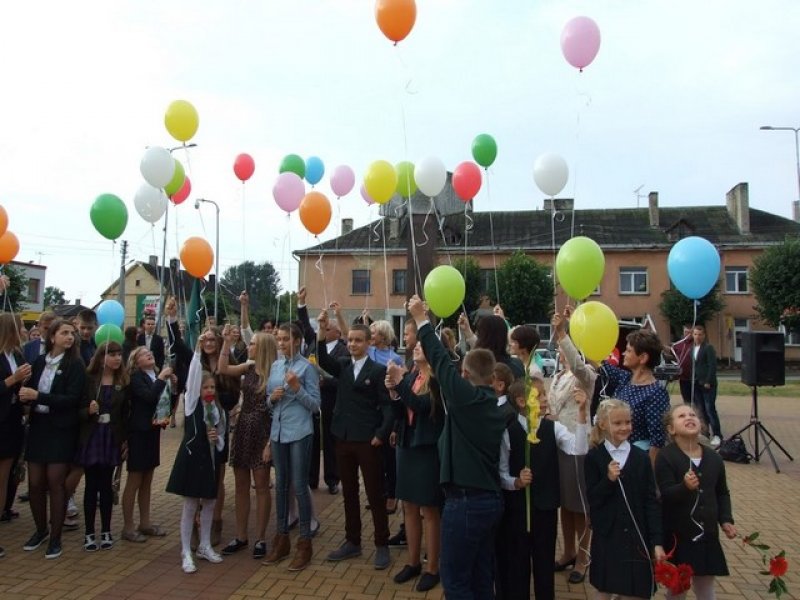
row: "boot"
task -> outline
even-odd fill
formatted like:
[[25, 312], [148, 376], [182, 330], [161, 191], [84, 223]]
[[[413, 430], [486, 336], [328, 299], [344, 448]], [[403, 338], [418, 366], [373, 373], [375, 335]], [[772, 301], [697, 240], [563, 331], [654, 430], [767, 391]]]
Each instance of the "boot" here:
[[288, 568], [289, 571], [300, 571], [306, 568], [310, 562], [313, 554], [312, 543], [310, 538], [298, 538], [297, 542], [295, 555]]
[[212, 521], [211, 537], [211, 545], [216, 546], [220, 544], [223, 524], [223, 519], [216, 520], [216, 519]]
[[268, 564], [266, 565], [277, 563], [290, 554], [290, 540], [288, 534], [276, 534], [273, 540], [272, 547], [262, 564]]

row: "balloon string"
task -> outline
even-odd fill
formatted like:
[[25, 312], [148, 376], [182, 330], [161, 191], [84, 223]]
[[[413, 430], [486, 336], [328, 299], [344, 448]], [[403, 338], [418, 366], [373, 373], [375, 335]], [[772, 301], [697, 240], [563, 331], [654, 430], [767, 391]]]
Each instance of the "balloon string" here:
[[242, 256], [243, 278], [244, 289], [246, 292], [248, 288], [247, 279], [247, 270], [246, 266], [247, 256], [247, 234], [246, 225], [247, 221], [246, 216], [246, 189], [245, 182], [242, 180]]
[[372, 263], [371, 250], [372, 236], [374, 233], [372, 226], [373, 206], [369, 205], [369, 221], [367, 226], [368, 230], [368, 236], [367, 269], [369, 285], [369, 289], [366, 294], [365, 292], [364, 307], [365, 312], [369, 307], [369, 299], [371, 291], [371, 271]]
[[425, 238], [423, 242], [416, 244], [417, 247], [423, 247], [427, 245], [430, 240], [426, 230], [427, 224], [430, 217], [432, 213], [434, 200], [431, 197], [431, 202], [424, 219], [422, 227], [422, 232]]
[[[439, 214], [435, 207], [434, 199], [431, 197], [431, 206], [433, 213], [437, 220], [439, 230], [442, 240], [444, 249], [448, 259], [448, 263], [452, 268], [452, 258], [446, 236], [443, 229], [444, 225], [445, 217]], [[461, 306], [462, 312], [466, 315], [467, 311], [464, 303], [462, 300]], [[460, 336], [460, 329], [459, 327], [459, 338]]]
[[388, 316], [389, 302], [389, 282], [388, 273], [387, 256], [386, 245], [385, 220], [385, 216], [381, 221], [383, 253], [383, 258], [385, 290], [385, 300], [386, 302], [384, 312], [385, 316]]
[[[207, 287], [207, 280], [201, 278], [202, 286], [200, 293], [201, 304], [195, 312], [195, 317], [199, 326], [203, 322], [202, 313], [205, 313], [206, 317], [206, 324], [208, 315], [206, 308], [205, 295]], [[204, 327], [200, 326], [199, 329], [202, 334], [203, 328]]]
[[191, 155], [188, 148], [184, 141], [182, 148], [183, 148], [186, 161], [186, 169], [192, 177], [194, 176], [192, 170], [191, 159]]
[[[691, 382], [690, 405], [695, 406], [694, 400], [695, 398], [695, 372], [696, 362], [694, 357], [693, 347], [690, 351], [692, 352], [692, 369]], [[692, 299], [693, 309], [693, 319], [692, 332], [697, 324], [697, 308], [700, 300]], [[707, 423], [706, 425], [710, 427]]]
[[[418, 282], [421, 277], [417, 253], [417, 244], [415, 238], [415, 229], [411, 206], [411, 199], [409, 198], [406, 204], [408, 214], [411, 242], [412, 266], [412, 273], [414, 293], [419, 295], [419, 287]], [[399, 219], [402, 208], [402, 205], [395, 208], [395, 215]]]
[[[337, 196], [336, 211], [336, 217], [337, 225], [336, 223], [337, 233], [338, 233], [335, 239], [335, 247], [333, 257], [333, 264], [332, 279], [335, 283], [336, 279], [337, 255], [338, 255], [339, 239], [342, 235], [341, 224], [340, 199], [341, 197]], [[324, 307], [327, 308], [327, 302]]]
[[[501, 302], [499, 290], [497, 264], [495, 249], [496, 248], [494, 235], [493, 220], [493, 211], [489, 210], [490, 235], [492, 250], [493, 271], [496, 297], [496, 303], [501, 305]], [[493, 205], [491, 200], [490, 179], [488, 176], [488, 168], [485, 169], [486, 177], [486, 185], [488, 206], [492, 207]]]
[[552, 195], [550, 199], [551, 207], [551, 249], [552, 253], [551, 274], [553, 285], [553, 294], [554, 310], [556, 314], [558, 312], [557, 303], [556, 265], [556, 249], [555, 226], [556, 213], [555, 208], [555, 199]]
[[[315, 267], [320, 274], [322, 282], [322, 285], [324, 301], [323, 307], [328, 307], [329, 305], [327, 297], [327, 290], [325, 282], [325, 275], [323, 265], [323, 252], [321, 251], [318, 259], [315, 263]], [[318, 236], [314, 235], [315, 239], [317, 243], [321, 243]]]

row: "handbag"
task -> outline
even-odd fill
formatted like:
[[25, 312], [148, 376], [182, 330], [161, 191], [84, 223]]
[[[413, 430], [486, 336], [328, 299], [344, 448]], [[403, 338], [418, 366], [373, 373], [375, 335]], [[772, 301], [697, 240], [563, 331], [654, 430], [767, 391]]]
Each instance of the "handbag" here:
[[719, 447], [718, 452], [723, 460], [741, 464], [749, 464], [753, 457], [747, 450], [743, 440], [740, 435], [736, 435], [723, 441]]
[[166, 428], [169, 424], [171, 412], [171, 382], [167, 381], [163, 391], [162, 392], [152, 418], [152, 423], [154, 427]]

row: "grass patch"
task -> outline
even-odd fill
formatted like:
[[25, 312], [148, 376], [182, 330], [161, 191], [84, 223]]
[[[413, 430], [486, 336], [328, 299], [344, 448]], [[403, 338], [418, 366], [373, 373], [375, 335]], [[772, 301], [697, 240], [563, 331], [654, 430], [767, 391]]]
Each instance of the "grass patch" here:
[[[772, 387], [758, 387], [758, 396], [785, 397], [800, 397], [800, 382], [791, 381], [784, 386]], [[739, 396], [752, 396], [752, 389], [739, 381], [723, 380], [718, 380], [718, 396], [724, 395]]]

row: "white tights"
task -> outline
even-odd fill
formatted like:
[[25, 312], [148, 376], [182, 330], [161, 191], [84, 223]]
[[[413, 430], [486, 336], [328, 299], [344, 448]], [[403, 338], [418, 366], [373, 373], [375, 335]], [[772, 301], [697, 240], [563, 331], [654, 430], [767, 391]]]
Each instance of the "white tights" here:
[[[181, 522], [181, 536], [182, 552], [187, 553], [191, 553], [191, 538], [194, 521], [201, 499], [185, 497], [184, 500]], [[216, 501], [215, 499], [202, 499], [202, 506], [200, 514], [200, 547], [211, 547], [210, 539], [214, 508]]]
[[[715, 589], [715, 576], [694, 576], [692, 579], [692, 590], [697, 600], [716, 600]], [[686, 594], [676, 595], [671, 595], [668, 590], [665, 597], [669, 600], [683, 600], [686, 598]]]

